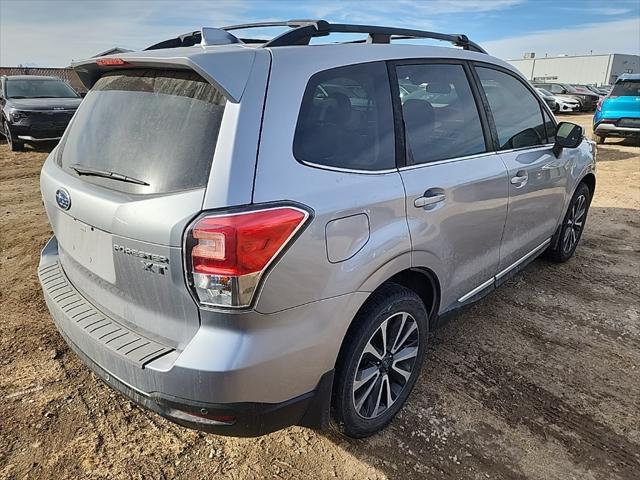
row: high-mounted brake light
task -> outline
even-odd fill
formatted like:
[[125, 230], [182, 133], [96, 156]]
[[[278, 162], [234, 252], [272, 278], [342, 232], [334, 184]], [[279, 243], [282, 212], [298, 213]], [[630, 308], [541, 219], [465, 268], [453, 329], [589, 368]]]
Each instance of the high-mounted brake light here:
[[194, 287], [200, 303], [213, 306], [234, 307], [245, 307], [250, 304], [262, 274], [273, 260], [300, 228], [308, 216], [308, 212], [292, 207], [278, 207], [262, 210], [232, 214], [207, 216], [197, 221], [188, 234], [189, 255]]
[[101, 58], [96, 60], [96, 63], [101, 66], [115, 66], [126, 65], [129, 63], [120, 58]]

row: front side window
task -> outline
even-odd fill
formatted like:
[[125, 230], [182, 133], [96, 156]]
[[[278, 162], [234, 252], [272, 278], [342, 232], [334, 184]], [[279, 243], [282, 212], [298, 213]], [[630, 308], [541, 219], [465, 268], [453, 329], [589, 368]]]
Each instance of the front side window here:
[[499, 140], [499, 149], [504, 150], [530, 147], [548, 143], [540, 105], [534, 93], [525, 87], [523, 83], [511, 75], [494, 69], [482, 67], [476, 67], [477, 72], [492, 113]]
[[294, 156], [300, 161], [320, 165], [347, 169], [372, 171], [395, 168], [395, 142], [391, 100], [387, 71], [385, 63], [378, 62], [336, 68], [318, 73], [311, 77], [305, 91], [295, 133], [293, 147]]
[[420, 164], [482, 153], [486, 151], [482, 127], [478, 111], [463, 66], [451, 64], [417, 64], [397, 66], [396, 71], [399, 84], [412, 92], [401, 97], [402, 109], [407, 150], [406, 155], [408, 165]]

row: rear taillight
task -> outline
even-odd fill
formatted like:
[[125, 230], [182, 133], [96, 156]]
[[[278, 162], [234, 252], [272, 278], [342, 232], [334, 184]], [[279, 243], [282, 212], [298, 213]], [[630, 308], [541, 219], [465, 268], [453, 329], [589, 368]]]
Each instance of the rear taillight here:
[[261, 276], [273, 260], [300, 228], [308, 217], [307, 211], [292, 207], [277, 207], [260, 210], [238, 213], [206, 216], [198, 220], [187, 234], [187, 253], [195, 292], [201, 304], [219, 307], [245, 307], [250, 305]]

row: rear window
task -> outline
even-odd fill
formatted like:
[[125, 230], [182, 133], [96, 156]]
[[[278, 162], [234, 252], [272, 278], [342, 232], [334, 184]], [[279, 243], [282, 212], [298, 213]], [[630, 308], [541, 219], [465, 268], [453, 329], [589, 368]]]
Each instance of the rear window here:
[[[127, 70], [107, 73], [99, 79], [83, 101], [62, 141], [58, 163], [68, 172], [80, 176], [86, 181], [124, 192], [142, 194], [155, 194], [191, 189], [206, 186], [226, 101], [221, 92], [194, 72], [163, 70]], [[103, 178], [111, 173], [114, 178]]]
[[294, 156], [300, 161], [325, 166], [357, 170], [379, 170], [395, 168], [395, 147], [394, 128], [388, 75], [385, 63], [369, 63], [336, 68], [318, 73], [312, 76], [306, 88], [295, 133], [293, 148]]
[[625, 81], [620, 81], [615, 84], [610, 94], [612, 96], [640, 96], [640, 80], [623, 80]]

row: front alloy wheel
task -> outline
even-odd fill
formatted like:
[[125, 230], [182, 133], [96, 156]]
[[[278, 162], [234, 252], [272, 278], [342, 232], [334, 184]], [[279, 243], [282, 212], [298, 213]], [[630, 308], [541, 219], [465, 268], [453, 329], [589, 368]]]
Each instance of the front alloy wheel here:
[[569, 253], [574, 250], [583, 230], [585, 217], [587, 210], [587, 200], [585, 194], [579, 194], [570, 207], [569, 214], [566, 221], [566, 225], [563, 236], [562, 243], [564, 253]]
[[576, 248], [583, 232], [591, 200], [591, 192], [588, 186], [584, 182], [579, 184], [570, 202], [562, 223], [553, 239], [552, 243], [546, 251], [545, 256], [550, 260], [556, 262], [564, 262], [573, 256]]

